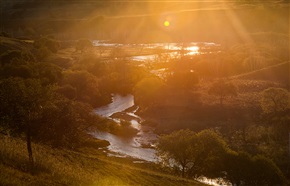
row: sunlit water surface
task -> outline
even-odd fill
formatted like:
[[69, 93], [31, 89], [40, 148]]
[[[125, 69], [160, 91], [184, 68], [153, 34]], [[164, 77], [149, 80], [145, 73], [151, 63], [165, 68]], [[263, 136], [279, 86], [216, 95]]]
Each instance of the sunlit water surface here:
[[[139, 121], [142, 121], [142, 119], [134, 113], [136, 111], [127, 112], [127, 114], [136, 118], [130, 121], [132, 127], [137, 128], [138, 132], [136, 136], [130, 138], [117, 136], [113, 134], [107, 132], [97, 131], [90, 133], [97, 138], [100, 139], [106, 140], [110, 142], [108, 149], [113, 152], [118, 154], [132, 157], [145, 160], [147, 161], [154, 162], [157, 160], [155, 154], [155, 150], [151, 148], [146, 148], [142, 147], [142, 144], [150, 145], [154, 141], [157, 139], [157, 135], [153, 133], [152, 128], [140, 125]], [[134, 99], [133, 95], [129, 95], [123, 96], [117, 94], [113, 96], [112, 103], [102, 107], [95, 109], [95, 113], [104, 117], [111, 118], [110, 116], [115, 113], [123, 111], [133, 106], [134, 104]]]
[[[200, 42], [180, 43], [159, 43], [139, 44], [131, 44], [111, 43], [110, 42], [103, 40], [93, 40], [93, 46], [102, 47], [118, 47], [135, 48], [140, 49], [140, 51], [147, 48], [148, 49], [165, 50], [167, 50], [167, 53], [171, 58], [176, 56], [183, 55], [191, 56], [194, 55], [201, 54], [200, 49], [203, 48], [209, 48], [219, 46], [221, 45], [215, 43], [209, 42]], [[129, 59], [136, 61], [144, 62], [145, 61], [153, 61], [157, 59], [158, 55], [157, 54], [143, 55], [136, 54], [136, 55], [129, 57]]]

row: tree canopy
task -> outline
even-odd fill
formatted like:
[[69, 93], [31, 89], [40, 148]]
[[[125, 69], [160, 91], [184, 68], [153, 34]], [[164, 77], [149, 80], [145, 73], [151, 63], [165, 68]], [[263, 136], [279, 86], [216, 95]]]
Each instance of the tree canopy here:
[[163, 89], [165, 85], [160, 78], [156, 77], [149, 77], [143, 79], [137, 83], [134, 90], [135, 100], [138, 104], [144, 105], [145, 107], [151, 105], [151, 106], [154, 105], [162, 93], [162, 89]]
[[194, 132], [189, 130], [179, 130], [181, 131], [176, 131], [168, 135], [165, 135], [161, 136], [158, 142], [158, 146], [157, 148], [158, 152], [158, 156], [162, 159], [163, 163], [165, 163], [168, 165], [172, 164], [172, 162], [176, 166], [181, 166], [182, 171], [182, 175], [184, 178], [186, 171], [190, 168], [191, 168], [193, 161], [193, 156], [195, 148], [195, 143], [196, 141]]
[[173, 163], [174, 166], [181, 167], [182, 176], [195, 177], [199, 175], [206, 175], [212, 177], [222, 174], [219, 171], [222, 160], [223, 155], [227, 150], [227, 146], [223, 139], [217, 134], [213, 131], [209, 130], [201, 131], [203, 132], [196, 133], [187, 129], [188, 130], [184, 130], [176, 131], [170, 134], [161, 136], [158, 142], [157, 151], [158, 149], [158, 154], [161, 158], [163, 163], [167, 162], [169, 165]]
[[274, 113], [286, 111], [288, 109], [289, 109], [290, 104], [289, 93], [286, 89], [280, 88], [268, 88], [262, 92], [261, 106], [264, 113]]

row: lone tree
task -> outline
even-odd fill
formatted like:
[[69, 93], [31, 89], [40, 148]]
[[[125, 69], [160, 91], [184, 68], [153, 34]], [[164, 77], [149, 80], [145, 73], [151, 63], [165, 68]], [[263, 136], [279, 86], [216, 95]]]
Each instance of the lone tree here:
[[229, 82], [225, 82], [224, 80], [220, 80], [214, 83], [213, 83], [208, 92], [209, 94], [214, 95], [218, 97], [219, 97], [220, 105], [224, 105], [223, 104], [224, 99], [228, 96], [237, 96], [237, 90], [236, 86], [233, 83]]
[[36, 120], [37, 121], [41, 116], [42, 107], [46, 104], [49, 99], [51, 91], [43, 86], [42, 88], [41, 82], [37, 80], [25, 80], [18, 78], [11, 78], [0, 81], [0, 103], [1, 101], [0, 110], [0, 123], [2, 127], [9, 128], [18, 133], [24, 133], [26, 137], [27, 148], [29, 159], [30, 169], [32, 170], [34, 166], [34, 162], [33, 157], [31, 144], [32, 130], [33, 126], [37, 124]]
[[272, 113], [276, 114], [276, 113], [285, 111], [290, 108], [289, 107], [290, 103], [289, 98], [289, 93], [286, 89], [280, 88], [268, 88], [262, 92], [261, 106], [264, 113]]
[[213, 130], [208, 129], [200, 132], [196, 134], [196, 143], [195, 148], [196, 146], [195, 154], [193, 154], [194, 160], [194, 166], [188, 171], [188, 175], [191, 177], [197, 175], [205, 175], [209, 178], [214, 178], [223, 176], [223, 170], [224, 164], [223, 160], [225, 156], [228, 152], [229, 148], [227, 144], [221, 136]]
[[177, 167], [181, 166], [182, 176], [183, 177], [184, 177], [187, 169], [191, 168], [192, 158], [192, 154], [194, 154], [194, 148], [195, 134], [194, 132], [187, 129], [188, 130], [184, 130], [176, 131], [168, 135], [164, 135], [160, 137], [157, 148], [158, 152], [158, 156], [161, 158], [162, 162], [163, 163], [167, 165], [174, 163]]
[[33, 79], [24, 80], [20, 78], [9, 78], [0, 81], [0, 128], [10, 130], [12, 133], [20, 135], [24, 134], [26, 138], [27, 149], [29, 160], [30, 171], [34, 171], [34, 161], [32, 147], [32, 139], [55, 147], [59, 146], [64, 147], [73, 148], [80, 144], [82, 137], [86, 136], [85, 132], [87, 128], [97, 123], [97, 118], [90, 106], [83, 103], [69, 100], [60, 95], [55, 93], [53, 87], [47, 86], [43, 86], [39, 80]]
[[170, 134], [161, 136], [159, 139], [157, 149], [157, 154], [161, 159], [162, 163], [170, 166], [180, 167], [182, 176], [183, 178], [186, 175], [190, 177], [205, 175], [209, 177], [216, 177], [221, 176], [222, 172], [222, 160], [226, 153], [228, 149], [227, 145], [224, 141], [218, 134], [211, 130], [206, 130], [196, 133], [187, 129], [187, 130], [176, 131]]

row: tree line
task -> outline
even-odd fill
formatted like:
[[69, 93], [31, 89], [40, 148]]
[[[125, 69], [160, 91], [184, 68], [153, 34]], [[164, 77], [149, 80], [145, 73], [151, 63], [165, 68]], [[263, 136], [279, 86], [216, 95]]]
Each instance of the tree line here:
[[196, 178], [204, 176], [208, 178], [222, 178], [225, 180], [229, 181], [234, 185], [281, 185], [286, 184], [286, 180], [281, 171], [271, 159], [258, 155], [253, 156], [245, 152], [238, 152], [231, 149], [221, 135], [213, 130], [206, 130], [196, 133], [188, 129], [186, 130], [179, 130], [167, 135], [162, 135], [158, 141], [157, 149], [160, 162], [163, 166], [165, 165], [171, 167], [172, 171], [182, 175], [182, 177], [192, 178]]

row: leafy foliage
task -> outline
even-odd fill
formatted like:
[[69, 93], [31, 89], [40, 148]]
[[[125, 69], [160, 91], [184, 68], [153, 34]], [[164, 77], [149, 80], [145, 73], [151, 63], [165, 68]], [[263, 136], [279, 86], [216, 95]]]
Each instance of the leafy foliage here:
[[181, 130], [172, 133], [168, 135], [165, 135], [161, 136], [158, 142], [158, 146], [157, 148], [158, 152], [158, 156], [161, 157], [163, 163], [167, 163], [165, 164], [168, 165], [172, 164], [176, 166], [181, 166], [182, 171], [182, 175], [184, 178], [186, 171], [190, 168], [191, 168], [193, 162], [193, 158], [192, 158], [195, 151], [195, 144], [196, 140], [195, 133], [189, 130]]
[[98, 82], [96, 78], [91, 74], [85, 71], [67, 71], [64, 75], [63, 82], [62, 80], [62, 85], [66, 85], [67, 84], [74, 88], [76, 91], [76, 100], [81, 101], [85, 103], [91, 104], [93, 106], [100, 104], [100, 95]]
[[165, 85], [162, 81], [162, 80], [157, 77], [147, 77], [149, 78], [145, 78], [136, 84], [134, 92], [136, 103], [140, 104], [146, 106], [144, 107], [151, 105], [151, 106], [155, 104], [158, 99], [162, 94], [162, 90], [163, 90]]
[[84, 133], [87, 129], [89, 127], [95, 126], [98, 121], [96, 115], [92, 113], [92, 108], [85, 104], [79, 102], [71, 101], [60, 97], [47, 104], [43, 109], [44, 111], [42, 117], [38, 122], [42, 124], [41, 128], [37, 127], [38, 131], [35, 135], [35, 138], [44, 143], [50, 144], [56, 147], [63, 146], [71, 148], [75, 147], [81, 143]]
[[177, 166], [177, 169], [181, 170], [183, 176], [194, 177], [205, 176], [211, 178], [223, 177], [228, 180], [233, 184], [258, 185], [266, 185], [268, 184], [273, 185], [278, 184], [278, 185], [286, 183], [285, 179], [280, 169], [269, 159], [262, 156], [250, 156], [249, 154], [242, 152], [238, 153], [231, 150], [221, 136], [211, 130], [205, 130], [198, 133], [197, 134], [189, 130], [179, 130], [181, 131], [176, 131], [170, 134], [161, 136], [158, 142], [158, 155], [163, 163], [167, 162], [166, 166]]
[[47, 102], [51, 96], [51, 90], [47, 87], [42, 87], [40, 81], [36, 80], [30, 80], [32, 79], [25, 80], [18, 78], [8, 78], [10, 79], [5, 79], [0, 82], [1, 108], [0, 114], [1, 116], [1, 124], [10, 126], [11, 129], [22, 132], [26, 130], [27, 125], [31, 124], [41, 117], [42, 109], [41, 109]]
[[24, 133], [26, 137], [27, 148], [30, 166], [30, 170], [33, 171], [34, 167], [34, 162], [32, 153], [31, 140], [32, 136], [35, 134], [33, 130], [37, 128], [38, 124], [36, 121], [41, 118], [42, 114], [42, 107], [50, 100], [51, 92], [46, 86], [46, 88], [42, 87], [39, 80], [25, 80], [17, 78], [11, 78], [0, 81], [0, 99], [1, 103], [0, 112], [0, 123], [2, 128], [9, 129], [19, 134]]
[[190, 177], [204, 175], [211, 177], [215, 177], [220, 176], [221, 172], [220, 167], [222, 164], [222, 159], [224, 155], [227, 150], [227, 146], [221, 137], [214, 132], [210, 130], [206, 130], [199, 133], [195, 133], [187, 129], [188, 130], [182, 130], [176, 131], [170, 134], [161, 136], [158, 142], [158, 156], [162, 157], [162, 162], [167, 162], [167, 166], [172, 164], [178, 167], [181, 166], [182, 176], [186, 175]]
[[227, 173], [227, 177], [233, 184], [258, 185], [281, 185], [286, 183], [284, 177], [282, 173], [276, 165], [269, 159], [262, 156], [256, 156], [252, 157], [246, 153], [240, 153], [232, 152], [227, 154], [225, 161], [225, 169]]
[[34, 42], [34, 47], [38, 49], [45, 48], [47, 48], [50, 52], [55, 53], [57, 52], [60, 47], [60, 43], [56, 40], [50, 37], [40, 37], [39, 39]]
[[0, 55], [0, 59], [1, 65], [10, 64], [14, 62], [15, 63], [27, 64], [27, 62], [35, 62], [35, 58], [31, 53], [27, 51], [15, 50], [8, 50]]
[[46, 143], [52, 143], [56, 146], [71, 146], [75, 143], [76, 144], [81, 140], [80, 135], [87, 127], [96, 123], [96, 116], [91, 114], [91, 108], [83, 103], [73, 102], [54, 93], [53, 87], [42, 86], [40, 80], [30, 80], [32, 79], [25, 80], [18, 78], [11, 78], [0, 81], [0, 85], [1, 105], [0, 109], [1, 117], [1, 126], [10, 130], [15, 133], [21, 134], [26, 132], [29, 127], [30, 135], [39, 141]]

